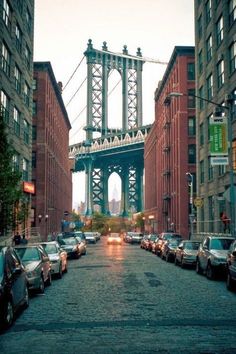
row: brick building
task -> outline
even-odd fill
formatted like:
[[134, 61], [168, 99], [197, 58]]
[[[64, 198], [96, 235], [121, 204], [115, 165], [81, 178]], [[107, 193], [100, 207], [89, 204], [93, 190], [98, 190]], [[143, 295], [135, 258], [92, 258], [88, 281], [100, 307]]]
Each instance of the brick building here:
[[18, 211], [24, 204], [25, 210], [30, 210], [31, 196], [34, 187], [31, 181], [31, 168], [32, 138], [31, 133], [32, 129], [32, 104], [33, 56], [34, 15], [34, 0], [19, 1], [7, 0], [0, 0], [0, 40], [1, 52], [0, 75], [0, 106], [3, 118], [6, 124], [8, 137], [11, 144], [14, 150], [13, 163], [13, 168], [22, 172], [22, 186], [24, 194], [20, 201], [15, 206], [15, 218], [17, 231], [28, 233], [30, 232], [30, 221], [26, 213], [22, 224], [18, 219]]
[[[145, 222], [147, 231], [154, 231], [159, 233], [170, 229], [180, 233], [183, 237], [188, 238], [189, 234], [190, 194], [186, 173], [190, 173], [193, 177], [194, 192], [196, 183], [195, 172], [196, 155], [195, 126], [195, 100], [192, 96], [187, 97], [188, 94], [194, 94], [195, 80], [195, 68], [194, 47], [179, 46], [174, 48], [171, 58], [162, 80], [159, 85], [155, 93], [155, 121], [145, 143], [144, 159], [145, 171]], [[181, 92], [187, 95], [179, 98], [170, 97], [169, 94], [175, 91]]]
[[68, 157], [69, 135], [69, 131], [71, 127], [61, 95], [61, 84], [56, 82], [56, 80], [50, 62], [34, 62], [34, 77], [33, 116], [33, 140], [32, 163], [32, 173], [36, 188], [36, 193], [32, 199], [32, 225], [38, 229], [42, 237], [46, 239], [49, 233], [61, 231], [61, 222], [65, 217], [66, 212], [71, 212], [72, 208], [72, 179], [71, 162]]

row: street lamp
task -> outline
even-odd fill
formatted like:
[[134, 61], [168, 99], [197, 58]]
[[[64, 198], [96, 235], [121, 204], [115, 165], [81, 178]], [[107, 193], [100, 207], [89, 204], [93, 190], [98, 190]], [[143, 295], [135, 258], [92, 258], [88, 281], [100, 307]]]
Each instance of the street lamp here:
[[226, 95], [225, 100], [225, 101], [227, 105], [223, 105], [196, 95], [192, 94], [186, 94], [179, 92], [172, 92], [170, 93], [169, 93], [168, 97], [174, 97], [191, 96], [212, 104], [218, 107], [222, 110], [227, 110], [228, 112], [228, 125], [227, 123], [228, 129], [228, 156], [230, 188], [230, 220], [231, 232], [232, 236], [236, 236], [235, 223], [236, 216], [235, 213], [235, 191], [234, 182], [233, 159], [233, 154], [232, 141], [233, 137], [232, 132], [232, 122], [233, 108], [234, 102], [236, 98], [235, 95]]
[[189, 216], [190, 228], [190, 232], [189, 239], [191, 239], [193, 235], [193, 220], [194, 216], [193, 201], [193, 175], [189, 172], [186, 173], [186, 174], [188, 182], [188, 186], [190, 187], [190, 200], [189, 198], [190, 204], [190, 212]]

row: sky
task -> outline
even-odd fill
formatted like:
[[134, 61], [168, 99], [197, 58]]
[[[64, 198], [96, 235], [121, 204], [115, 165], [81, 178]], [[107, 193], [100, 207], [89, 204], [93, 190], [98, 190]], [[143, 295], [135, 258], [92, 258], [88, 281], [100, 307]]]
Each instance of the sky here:
[[[153, 58], [164, 62], [168, 62], [175, 46], [194, 45], [194, 0], [121, 0], [117, 2], [105, 0], [35, 0], [34, 53], [34, 61], [50, 61], [57, 81], [61, 81], [65, 88], [62, 95], [72, 127], [70, 134], [70, 144], [78, 143], [85, 139], [85, 134], [83, 127], [86, 123], [86, 77], [87, 73], [86, 62], [82, 55], [87, 48], [88, 39], [92, 39], [94, 48], [101, 49], [104, 41], [107, 42], [108, 50], [115, 52], [122, 52], [123, 46], [127, 44], [128, 54], [135, 55], [138, 47], [140, 47], [143, 57]], [[143, 69], [143, 124], [151, 124], [154, 120], [154, 92], [166, 69], [166, 65], [149, 63], [145, 62]], [[121, 101], [121, 88], [119, 84], [110, 97], [108, 103], [108, 107], [119, 107], [115, 112], [108, 108], [108, 120], [111, 126], [116, 127], [121, 121], [120, 113]], [[85, 200], [84, 173], [74, 173], [73, 178], [73, 208], [77, 208], [78, 203]], [[118, 190], [116, 194], [120, 200], [120, 180], [115, 176], [111, 176], [109, 180], [109, 198], [114, 196], [114, 189]], [[115, 71], [109, 80], [109, 92], [118, 82], [119, 76]], [[77, 66], [78, 68], [69, 83], [65, 86]]]

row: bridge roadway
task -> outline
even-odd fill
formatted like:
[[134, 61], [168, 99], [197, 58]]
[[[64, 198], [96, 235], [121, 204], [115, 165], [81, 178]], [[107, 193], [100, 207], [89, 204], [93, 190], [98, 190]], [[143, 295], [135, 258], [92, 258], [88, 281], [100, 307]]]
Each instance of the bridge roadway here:
[[137, 354], [158, 353], [231, 354], [236, 353], [235, 328], [236, 324], [236, 294], [227, 291], [224, 280], [210, 281], [203, 276], [197, 275], [194, 270], [177, 267], [172, 263], [168, 263], [146, 251], [140, 249], [138, 245], [107, 246], [105, 236], [95, 245], [88, 245], [88, 254], [79, 259], [70, 261], [68, 273], [60, 280], [54, 280], [52, 285], [46, 289], [45, 294], [36, 296], [30, 299], [30, 307], [20, 315], [11, 329], [0, 335], [0, 354], [7, 354], [81, 354], [104, 354], [117, 353]]

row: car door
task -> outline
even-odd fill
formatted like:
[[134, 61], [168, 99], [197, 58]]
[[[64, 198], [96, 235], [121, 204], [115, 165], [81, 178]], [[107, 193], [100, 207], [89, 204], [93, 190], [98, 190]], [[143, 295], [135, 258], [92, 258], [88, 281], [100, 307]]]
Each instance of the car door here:
[[210, 252], [209, 253], [210, 245], [210, 239], [207, 237], [203, 242], [201, 252], [201, 266], [203, 270], [204, 268], [204, 271], [207, 267], [208, 260]]
[[49, 258], [47, 254], [44, 250], [43, 248], [39, 247], [39, 251], [42, 265], [44, 281], [45, 282], [47, 281], [50, 270], [50, 262]]
[[11, 291], [13, 302], [14, 307], [16, 307], [24, 297], [25, 293], [26, 282], [25, 277], [25, 273], [22, 265], [19, 259], [13, 250], [9, 249], [6, 253], [6, 273], [9, 290]]
[[234, 242], [232, 246], [231, 244], [230, 251], [230, 260], [229, 264], [230, 262], [229, 269], [230, 267], [230, 272], [234, 279], [236, 279], [236, 243]]

